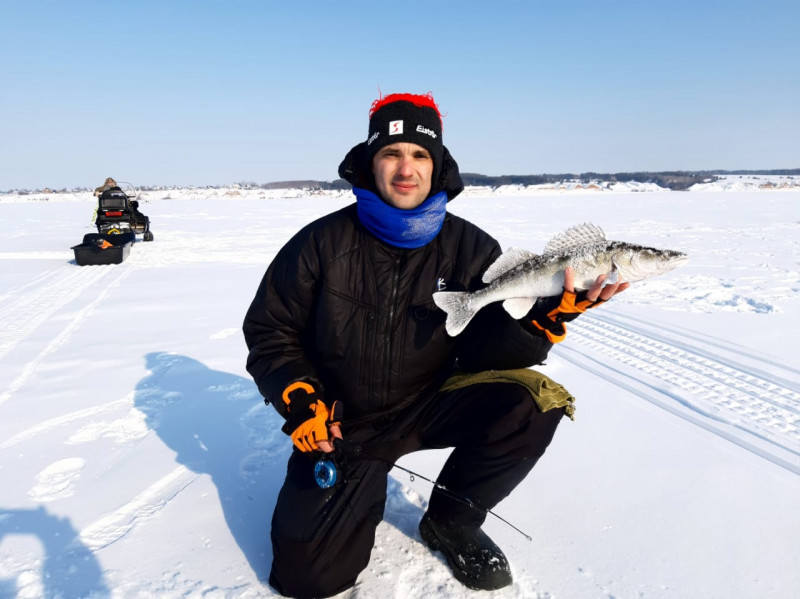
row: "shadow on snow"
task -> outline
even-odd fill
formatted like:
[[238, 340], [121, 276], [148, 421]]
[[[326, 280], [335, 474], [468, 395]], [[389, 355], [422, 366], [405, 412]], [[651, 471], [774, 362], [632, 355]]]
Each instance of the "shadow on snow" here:
[[145, 355], [147, 369], [151, 373], [137, 384], [134, 405], [145, 414], [147, 424], [176, 455], [176, 462], [197, 473], [209, 475], [216, 487], [227, 526], [259, 580], [266, 581], [271, 560], [271, 547], [268, 542], [268, 523], [285, 471], [285, 465], [289, 449], [280, 430], [280, 417], [264, 405], [253, 382], [240, 376], [211, 369], [195, 359], [170, 353], [156, 352]]
[[[41, 543], [45, 554], [41, 564], [40, 574], [42, 587], [42, 596], [47, 598], [64, 597], [109, 596], [110, 592], [105, 582], [100, 565], [92, 552], [80, 542], [78, 534], [68, 518], [52, 515], [41, 506], [35, 509], [8, 509], [0, 508], [0, 544], [7, 537], [14, 535], [28, 535], [37, 538]], [[15, 597], [20, 590], [15, 580], [0, 579], [0, 597]]]
[[[146, 366], [151, 373], [136, 386], [135, 406], [145, 414], [147, 423], [176, 455], [176, 461], [195, 472], [209, 475], [217, 489], [226, 524], [259, 580], [267, 581], [272, 558], [272, 550], [269, 541], [269, 523], [279, 489], [284, 479], [286, 463], [291, 449], [291, 442], [280, 430], [282, 420], [273, 409], [265, 406], [255, 385], [251, 379], [225, 372], [213, 370], [193, 358], [164, 352], [146, 354]], [[417, 525], [423, 511], [407, 499], [399, 482], [389, 477], [385, 521], [411, 538], [418, 538]]]

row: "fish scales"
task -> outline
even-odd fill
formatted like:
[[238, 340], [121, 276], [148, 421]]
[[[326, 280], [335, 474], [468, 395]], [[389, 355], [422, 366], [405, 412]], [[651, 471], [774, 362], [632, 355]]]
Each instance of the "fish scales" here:
[[602, 230], [594, 225], [584, 224], [570, 229], [552, 239], [546, 248], [556, 248], [541, 255], [513, 249], [504, 254], [486, 271], [484, 281], [488, 283], [486, 287], [472, 292], [439, 292], [432, 294], [435, 304], [447, 313], [446, 330], [452, 336], [459, 334], [478, 310], [495, 301], [504, 301], [504, 307], [513, 318], [521, 318], [530, 310], [537, 298], [558, 295], [563, 289], [565, 267], [570, 266], [575, 272], [575, 290], [588, 289], [600, 275], [616, 275], [622, 280], [633, 282], [668, 271], [685, 262], [686, 254], [672, 250], [664, 250], [623, 242], [606, 240]]

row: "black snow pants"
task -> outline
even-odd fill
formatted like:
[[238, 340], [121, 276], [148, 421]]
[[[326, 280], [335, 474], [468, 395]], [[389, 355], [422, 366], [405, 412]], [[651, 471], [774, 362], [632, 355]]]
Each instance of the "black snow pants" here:
[[[436, 482], [488, 511], [505, 498], [526, 476], [550, 443], [563, 413], [560, 409], [541, 413], [525, 387], [511, 383], [483, 383], [439, 394], [423, 405], [414, 406], [378, 423], [348, 428], [345, 420], [342, 433], [348, 441], [357, 443], [364, 449], [356, 459], [348, 459], [342, 467], [342, 481], [329, 489], [318, 488], [313, 477], [313, 460], [306, 454], [294, 450], [288, 462], [286, 479], [278, 497], [272, 520], [273, 563], [269, 583], [284, 596], [302, 598], [329, 597], [355, 584], [357, 576], [368, 565], [377, 527], [383, 517], [388, 473], [396, 459], [415, 450], [454, 447]], [[455, 525], [480, 527], [487, 514], [434, 489], [427, 511], [435, 520]]]

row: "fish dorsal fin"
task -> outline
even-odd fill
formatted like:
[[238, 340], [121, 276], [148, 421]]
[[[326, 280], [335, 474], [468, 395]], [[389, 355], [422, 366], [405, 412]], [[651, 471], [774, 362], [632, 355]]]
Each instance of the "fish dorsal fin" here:
[[605, 234], [600, 227], [589, 223], [582, 223], [584, 224], [574, 226], [555, 236], [545, 246], [543, 254], [548, 255], [563, 253], [571, 249], [584, 246], [607, 241]]
[[536, 254], [523, 249], [515, 248], [509, 248], [489, 266], [481, 278], [484, 283], [489, 283], [502, 274], [509, 271], [519, 265], [532, 258], [536, 257]]

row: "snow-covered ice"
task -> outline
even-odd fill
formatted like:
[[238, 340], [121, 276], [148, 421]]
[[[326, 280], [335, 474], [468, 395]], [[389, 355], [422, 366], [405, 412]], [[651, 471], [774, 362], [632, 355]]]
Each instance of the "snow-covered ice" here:
[[[607, 305], [576, 320], [541, 370], [566, 386], [577, 399], [577, 421], [563, 421], [551, 447], [529, 477], [495, 511], [533, 537], [531, 543], [495, 518], [487, 519], [486, 530], [506, 551], [516, 578], [513, 586], [490, 594], [468, 591], [451, 577], [441, 557], [422, 547], [417, 530], [431, 485], [399, 470], [392, 471], [385, 514], [369, 566], [346, 597], [659, 598], [797, 597], [800, 593], [800, 368], [797, 337], [800, 327], [800, 192], [794, 179], [727, 178], [687, 192], [639, 189], [470, 189], [449, 208], [483, 227], [504, 245], [539, 251], [552, 235], [582, 221], [601, 225], [609, 238], [686, 251], [691, 262], [666, 276], [639, 283]], [[95, 202], [90, 193], [0, 195], [0, 597], [178, 597], [269, 597], [269, 520], [291, 447], [272, 408], [264, 405], [244, 366], [246, 352], [239, 325], [271, 256], [300, 226], [353, 200], [350, 193], [228, 189], [154, 190], [143, 194], [141, 210], [151, 217], [154, 243], [136, 243], [126, 263], [112, 266], [76, 267], [70, 248], [89, 231]], [[433, 479], [444, 460], [446, 450], [407, 455], [400, 464]]]

